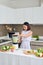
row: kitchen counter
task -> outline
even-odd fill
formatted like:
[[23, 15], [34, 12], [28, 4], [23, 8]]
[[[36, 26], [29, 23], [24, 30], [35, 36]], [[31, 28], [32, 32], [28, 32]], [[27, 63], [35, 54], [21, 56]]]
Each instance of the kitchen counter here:
[[31, 42], [43, 42], [43, 38], [42, 40], [40, 39], [38, 40], [31, 40]]
[[0, 45], [4, 45], [10, 43], [12, 43], [12, 41], [8, 41], [6, 42], [0, 43]]
[[[41, 48], [39, 47], [43, 48], [43, 37], [40, 37], [40, 40], [38, 40], [32, 39], [31, 42], [31, 48], [34, 49]], [[0, 46], [5, 45], [12, 45], [12, 41], [6, 41], [8, 42], [0, 43]], [[7, 36], [9, 35], [1, 37], [0, 38], [1, 39], [9, 39], [7, 40], [11, 39], [10, 40], [12, 39]]]
[[39, 40], [36, 40], [36, 38], [32, 38], [31, 41], [32, 42], [43, 42], [43, 36], [39, 36]]
[[[7, 43], [12, 43], [11, 38], [10, 39], [8, 35], [6, 36], [4, 36], [0, 37], [0, 45], [9, 44]], [[4, 39], [5, 42], [3, 42]], [[6, 41], [7, 40], [9, 41]]]
[[[11, 51], [11, 50], [5, 52], [1, 52], [0, 50], [0, 53], [10, 54], [15, 55], [27, 57], [30, 57], [38, 59], [38, 58], [37, 56], [33, 55], [34, 54], [30, 55], [27, 55], [22, 52], [29, 49], [23, 49], [19, 48], [17, 49], [12, 52]], [[43, 59], [43, 57], [41, 58], [39, 58], [39, 59]], [[35, 49], [35, 51], [36, 51], [36, 50]]]
[[7, 52], [0, 52], [0, 65], [4, 65], [2, 64], [7, 65], [43, 65], [43, 58], [36, 57], [35, 55], [26, 55], [23, 53], [24, 49], [16, 49], [18, 50], [14, 50], [14, 52], [9, 51]]
[[[32, 39], [31, 42], [43, 42], [43, 35], [42, 37], [41, 35], [39, 40]], [[8, 35], [6, 36], [4, 36], [0, 37], [0, 39], [6, 39], [11, 40], [11, 37], [10, 39]], [[6, 43], [7, 43], [7, 42], [6, 41]], [[4, 44], [4, 43], [3, 42], [3, 44]]]
[[38, 39], [40, 40], [31, 40], [31, 48], [34, 49], [43, 48], [43, 39]]

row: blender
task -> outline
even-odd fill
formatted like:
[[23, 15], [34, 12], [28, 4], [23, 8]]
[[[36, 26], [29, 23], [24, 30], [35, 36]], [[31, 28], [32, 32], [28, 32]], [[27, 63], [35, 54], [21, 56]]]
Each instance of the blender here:
[[13, 34], [12, 37], [12, 42], [15, 49], [18, 49], [18, 42], [19, 38], [17, 34]]

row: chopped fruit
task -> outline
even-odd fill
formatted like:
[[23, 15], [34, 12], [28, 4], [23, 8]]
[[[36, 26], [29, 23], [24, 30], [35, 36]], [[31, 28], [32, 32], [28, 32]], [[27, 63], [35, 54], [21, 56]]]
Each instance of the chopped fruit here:
[[37, 53], [35, 55], [39, 57], [42, 57], [42, 53], [35, 52]]
[[10, 48], [10, 46], [6, 46], [6, 49], [9, 50]]
[[6, 50], [6, 46], [2, 46], [1, 50], [7, 51]]
[[43, 48], [39, 48], [38, 47], [37, 52], [42, 53], [43, 53]]
[[27, 53], [31, 53], [31, 51], [27, 51]]
[[11, 52], [14, 52], [14, 48], [13, 49], [12, 47]]
[[1, 51], [6, 51], [10, 49], [10, 46], [2, 46], [1, 49]]
[[15, 46], [11, 46], [10, 49], [13, 49], [11, 48], [16, 49], [16, 47]]

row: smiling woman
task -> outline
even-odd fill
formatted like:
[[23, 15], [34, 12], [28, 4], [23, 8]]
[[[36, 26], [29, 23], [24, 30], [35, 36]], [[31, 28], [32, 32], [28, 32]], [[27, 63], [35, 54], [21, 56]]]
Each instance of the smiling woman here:
[[30, 26], [28, 22], [24, 22], [23, 26], [23, 30], [21, 34], [19, 35], [21, 38], [21, 46], [19, 47], [26, 49], [32, 49], [30, 47], [30, 43], [32, 35], [32, 32]]

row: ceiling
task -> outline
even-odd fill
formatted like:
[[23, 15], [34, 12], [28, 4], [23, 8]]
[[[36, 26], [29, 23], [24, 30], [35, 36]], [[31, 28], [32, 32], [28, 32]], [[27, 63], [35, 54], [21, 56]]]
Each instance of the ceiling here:
[[43, 0], [0, 0], [0, 4], [13, 8], [23, 8], [34, 7], [41, 6], [41, 2], [43, 2]]

